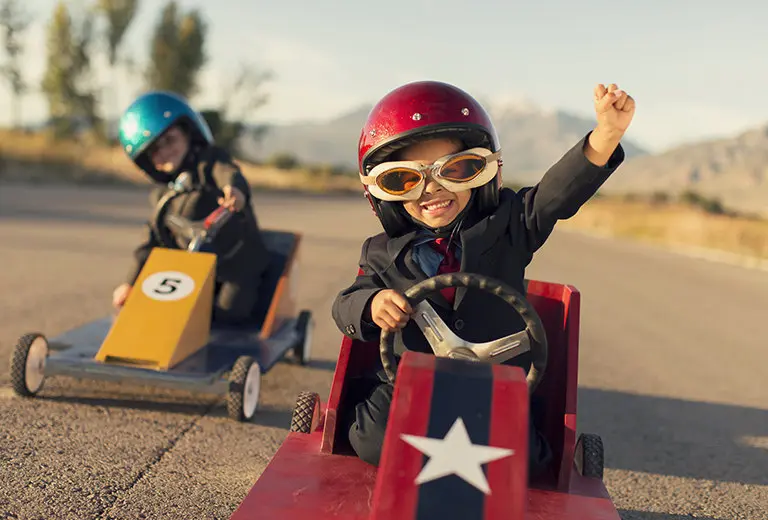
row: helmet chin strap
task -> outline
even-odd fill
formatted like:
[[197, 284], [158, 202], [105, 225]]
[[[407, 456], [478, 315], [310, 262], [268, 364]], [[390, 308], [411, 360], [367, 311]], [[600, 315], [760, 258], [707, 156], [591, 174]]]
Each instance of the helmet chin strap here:
[[182, 172], [195, 169], [196, 163], [196, 158], [198, 154], [198, 148], [192, 144], [180, 164], [174, 172], [173, 175], [176, 176]]

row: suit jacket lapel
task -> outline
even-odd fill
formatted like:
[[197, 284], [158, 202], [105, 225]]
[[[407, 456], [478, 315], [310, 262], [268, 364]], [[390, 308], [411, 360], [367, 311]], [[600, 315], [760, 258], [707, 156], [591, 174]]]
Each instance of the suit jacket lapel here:
[[[496, 223], [493, 216], [482, 220], [470, 228], [460, 232], [462, 251], [461, 264], [460, 271], [466, 273], [477, 273], [482, 256], [493, 246], [497, 238], [497, 233], [496, 226], [491, 225]], [[463, 287], [457, 287], [454, 305], [454, 309], [458, 308], [465, 296], [467, 289]]]
[[[429, 278], [426, 274], [416, 262], [413, 256], [413, 249], [409, 248], [403, 255], [403, 249], [416, 238], [417, 233], [419, 232], [415, 231], [399, 237], [389, 240], [387, 244], [387, 250], [389, 257], [394, 260], [387, 268], [383, 274], [387, 277], [387, 281], [389, 286], [403, 293], [412, 286], [421, 282]], [[443, 297], [441, 293], [437, 292], [427, 297], [431, 302], [447, 309], [451, 309], [449, 302]], [[400, 261], [407, 271], [405, 272], [397, 268]]]
[[398, 237], [389, 239], [386, 246], [387, 248], [388, 257], [394, 261], [401, 253], [404, 247], [415, 238], [417, 232], [413, 231]]
[[[387, 254], [391, 261], [382, 274], [387, 278], [386, 283], [392, 288], [401, 292], [404, 292], [413, 285], [426, 279], [426, 275], [419, 267], [413, 259], [410, 249], [403, 256], [403, 250], [416, 236], [417, 232], [412, 232], [402, 236], [391, 239], [387, 242]], [[405, 272], [398, 267], [405, 266]]]

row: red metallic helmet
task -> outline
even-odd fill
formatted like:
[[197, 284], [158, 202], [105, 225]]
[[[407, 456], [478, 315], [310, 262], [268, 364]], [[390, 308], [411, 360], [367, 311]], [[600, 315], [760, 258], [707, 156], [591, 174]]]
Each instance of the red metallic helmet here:
[[[358, 162], [361, 175], [367, 175], [373, 167], [384, 161], [395, 152], [421, 140], [443, 137], [455, 137], [460, 139], [467, 148], [482, 147], [496, 153], [501, 149], [496, 131], [486, 110], [470, 95], [457, 87], [437, 81], [420, 81], [403, 85], [385, 95], [371, 110], [361, 132], [358, 148]], [[376, 199], [370, 195], [366, 186], [365, 194], [389, 236], [399, 235], [411, 226], [397, 204]], [[494, 180], [476, 189], [474, 205], [484, 214], [497, 208], [501, 184], [501, 160]]]

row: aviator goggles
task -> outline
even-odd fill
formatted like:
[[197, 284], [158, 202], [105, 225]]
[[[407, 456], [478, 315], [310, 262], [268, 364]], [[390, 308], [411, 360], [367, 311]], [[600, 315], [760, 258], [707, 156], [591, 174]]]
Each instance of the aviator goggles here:
[[461, 152], [445, 156], [432, 163], [426, 165], [417, 161], [397, 161], [381, 163], [371, 169], [368, 175], [360, 175], [361, 182], [367, 186], [371, 195], [383, 201], [398, 201], [417, 200], [422, 194], [427, 182], [427, 176], [431, 176], [435, 181], [447, 190], [453, 192], [465, 191], [488, 183], [496, 176], [500, 163], [501, 151], [493, 152], [484, 148], [473, 148]]

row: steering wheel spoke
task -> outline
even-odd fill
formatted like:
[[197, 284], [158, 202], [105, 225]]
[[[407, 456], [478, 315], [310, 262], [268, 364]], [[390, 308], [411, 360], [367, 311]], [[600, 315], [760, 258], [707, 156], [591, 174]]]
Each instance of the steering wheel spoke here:
[[[502, 363], [530, 351], [531, 365], [526, 376], [529, 392], [533, 392], [541, 381], [547, 364], [548, 350], [546, 334], [542, 323], [533, 306], [517, 291], [501, 281], [472, 273], [440, 274], [421, 282], [406, 290], [405, 296], [410, 302], [415, 311], [413, 318], [426, 338], [436, 356], [480, 362]], [[512, 307], [523, 319], [526, 326], [525, 330], [494, 340], [482, 343], [469, 342], [455, 334], [426, 300], [428, 294], [450, 287], [462, 287], [482, 290], [495, 295]], [[395, 382], [397, 360], [394, 352], [396, 335], [402, 335], [402, 331], [390, 332], [382, 329], [380, 340], [380, 352], [383, 368], [390, 382]]]
[[421, 330], [431, 347], [436, 356], [447, 357], [453, 349], [460, 347], [467, 346], [467, 344], [463, 339], [456, 335], [427, 301], [423, 300], [414, 307], [415, 315], [413, 318]]
[[527, 331], [524, 330], [499, 339], [483, 343], [470, 343], [469, 347], [481, 361], [487, 361], [498, 364], [503, 363], [518, 356], [530, 351], [530, 338]]
[[530, 351], [530, 337], [525, 330], [492, 341], [481, 343], [470, 342], [457, 335], [445, 322], [427, 301], [423, 300], [415, 306], [415, 314], [413, 318], [426, 338], [436, 356], [445, 357], [460, 357], [464, 359], [474, 357], [464, 349], [470, 350], [478, 360], [494, 363], [502, 363]]
[[[180, 247], [190, 252], [201, 251], [206, 244], [212, 243], [223, 226], [233, 214], [224, 208], [219, 207], [201, 221], [193, 221], [169, 212], [170, 204], [175, 198], [188, 192], [188, 187], [173, 185], [161, 198], [156, 207], [150, 224], [154, 235], [163, 247], [175, 249]], [[230, 252], [241, 245], [242, 240], [231, 247]], [[179, 243], [177, 243], [176, 237], [179, 237]], [[226, 253], [218, 252], [223, 255]]]
[[170, 214], [166, 216], [165, 221], [169, 228], [170, 228], [176, 233], [180, 234], [187, 240], [192, 240], [199, 231], [190, 220], [177, 215]]

